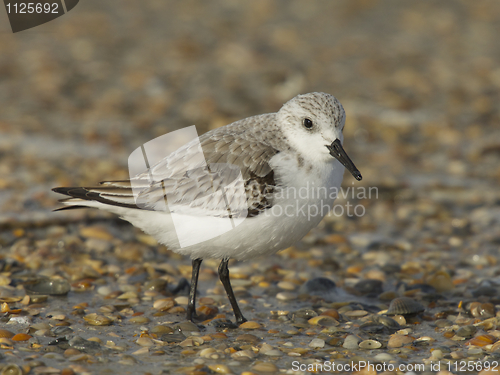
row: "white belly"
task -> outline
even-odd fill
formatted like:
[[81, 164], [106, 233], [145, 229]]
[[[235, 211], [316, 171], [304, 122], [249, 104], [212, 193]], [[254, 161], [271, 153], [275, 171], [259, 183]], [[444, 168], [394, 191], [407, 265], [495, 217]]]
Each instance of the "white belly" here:
[[[204, 224], [203, 218], [187, 217], [181, 218], [186, 224], [182, 228], [173, 224], [178, 222], [179, 217], [173, 219], [169, 213], [139, 210], [128, 210], [118, 213], [125, 219], [154, 237], [173, 251], [194, 258], [231, 258], [243, 260], [266, 254], [271, 254], [290, 246], [302, 238], [321, 221], [331, 208], [343, 178], [344, 168], [336, 160], [320, 169], [307, 170], [298, 168], [296, 160], [285, 156], [274, 159], [273, 166], [277, 183], [287, 187], [274, 193], [273, 206], [257, 216], [243, 219], [235, 228], [210, 239], [211, 230], [209, 226]], [[218, 225], [216, 221], [220, 219], [220, 227], [227, 227], [229, 218], [210, 218], [211, 225]], [[180, 237], [187, 238], [195, 245], [183, 246]], [[278, 173], [281, 169], [291, 173]]]

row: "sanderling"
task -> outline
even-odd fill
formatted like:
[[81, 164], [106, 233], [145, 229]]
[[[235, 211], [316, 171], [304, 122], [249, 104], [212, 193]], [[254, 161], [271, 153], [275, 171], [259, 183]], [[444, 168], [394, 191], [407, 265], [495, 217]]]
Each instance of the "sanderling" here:
[[[52, 190], [71, 197], [60, 201], [71, 208], [94, 207], [113, 212], [154, 237], [172, 251], [190, 256], [192, 260], [192, 279], [187, 309], [187, 319], [191, 320], [196, 316], [195, 301], [199, 270], [202, 260], [206, 258], [222, 259], [218, 271], [238, 324], [246, 321], [238, 305], [230, 283], [228, 265], [228, 259], [244, 260], [261, 255], [269, 255], [293, 245], [319, 223], [333, 205], [336, 195], [327, 193], [333, 189], [339, 190], [345, 167], [358, 181], [363, 177], [342, 148], [345, 113], [339, 101], [330, 94], [316, 92], [297, 96], [286, 103], [278, 112], [250, 117], [210, 131], [202, 135], [196, 140], [202, 149], [206, 164], [199, 164], [199, 172], [186, 173], [186, 160], [192, 160], [196, 148], [192, 141], [167, 156], [143, 173], [123, 181], [104, 181], [97, 187], [59, 187]], [[203, 222], [199, 217], [217, 220], [240, 217], [240, 222], [229, 231], [207, 240]], [[243, 194], [237, 194], [238, 186], [215, 166], [223, 164], [237, 167]], [[173, 215], [189, 218], [182, 229], [173, 222]], [[211, 194], [218, 185], [226, 185], [226, 196]], [[170, 209], [158, 209], [158, 203], [166, 200], [175, 203]], [[182, 246], [179, 239], [182, 235], [193, 239], [192, 245]], [[227, 210], [229, 198], [231, 210]]]

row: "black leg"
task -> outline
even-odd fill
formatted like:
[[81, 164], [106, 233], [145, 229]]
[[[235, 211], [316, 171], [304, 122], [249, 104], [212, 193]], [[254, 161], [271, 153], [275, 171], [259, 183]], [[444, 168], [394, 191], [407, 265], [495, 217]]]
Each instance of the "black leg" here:
[[247, 321], [243, 316], [240, 310], [233, 292], [230, 282], [228, 266], [228, 259], [223, 259], [220, 264], [218, 269], [219, 277], [224, 287], [234, 312], [237, 324], [243, 323]]
[[191, 321], [193, 320], [193, 316], [196, 317], [195, 303], [199, 271], [203, 259], [193, 259], [192, 262], [192, 277], [191, 281], [189, 297], [187, 309], [187, 320]]

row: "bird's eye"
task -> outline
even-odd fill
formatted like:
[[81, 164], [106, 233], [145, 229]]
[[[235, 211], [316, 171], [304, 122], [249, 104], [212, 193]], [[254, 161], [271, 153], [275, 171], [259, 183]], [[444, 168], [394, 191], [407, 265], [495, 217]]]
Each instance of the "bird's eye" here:
[[309, 118], [305, 118], [303, 121], [303, 124], [305, 128], [310, 129], [313, 127], [313, 122]]

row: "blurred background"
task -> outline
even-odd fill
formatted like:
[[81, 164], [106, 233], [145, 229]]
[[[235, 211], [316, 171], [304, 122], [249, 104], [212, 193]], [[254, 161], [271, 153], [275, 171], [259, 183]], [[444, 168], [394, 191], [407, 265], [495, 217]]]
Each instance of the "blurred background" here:
[[127, 178], [127, 155], [141, 144], [170, 131], [195, 124], [200, 133], [245, 117], [278, 110], [285, 101], [300, 93], [323, 91], [333, 94], [344, 104], [347, 114], [345, 147], [364, 175], [363, 184], [388, 189], [409, 186], [419, 190], [438, 185], [456, 191], [477, 185], [479, 190], [463, 193], [471, 202], [498, 199], [497, 187], [500, 176], [500, 134], [498, 104], [500, 97], [500, 22], [500, 4], [496, 1], [417, 2], [349, 0], [332, 2], [268, 1], [206, 3], [195, 1], [85, 1], [68, 14], [44, 25], [12, 35], [5, 12], [0, 12], [0, 223], [19, 219], [31, 221], [54, 206], [56, 196], [48, 191], [52, 186], [90, 184], [101, 180]]
[[363, 173], [363, 184], [391, 188], [408, 185], [420, 189], [433, 185], [458, 189], [481, 183], [477, 197], [471, 191], [465, 195], [470, 199], [484, 200], [496, 194], [500, 173], [500, 133], [498, 103], [500, 96], [500, 22], [500, 4], [496, 1], [417, 2], [349, 0], [343, 1], [263, 1], [241, 2], [222, 1], [212, 4], [195, 1], [85, 1], [71, 12], [51, 22], [13, 35], [4, 12], [0, 12], [0, 189], [1, 222], [21, 217], [5, 215], [30, 211], [26, 220], [34, 220], [33, 212], [51, 209], [55, 201], [49, 188], [60, 185], [92, 184], [103, 179], [126, 178], [128, 154], [141, 144], [170, 131], [195, 124], [200, 133], [248, 116], [277, 111], [284, 102], [300, 93], [323, 91], [333, 94], [343, 103], [347, 113], [345, 148]]
[[[200, 133], [252, 115], [277, 111], [285, 101], [301, 93], [324, 91], [337, 96], [347, 113], [344, 147], [364, 177], [359, 183], [346, 173], [343, 187], [377, 187], [377, 197], [341, 197], [337, 204], [362, 204], [367, 212], [361, 217], [329, 216], [298, 245], [272, 257], [248, 263], [238, 270], [242, 292], [260, 295], [276, 308], [289, 308], [274, 299], [276, 289], [266, 289], [286, 277], [296, 286], [315, 275], [324, 275], [345, 288], [364, 278], [381, 280], [386, 291], [404, 284], [426, 283], [450, 298], [443, 310], [455, 308], [463, 297], [472, 297], [485, 278], [499, 286], [498, 250], [500, 242], [500, 2], [495, 0], [457, 1], [344, 0], [328, 1], [280, 0], [226, 1], [84, 0], [65, 16], [35, 28], [12, 34], [5, 12], [0, 8], [0, 263], [15, 259], [17, 269], [70, 280], [73, 289], [92, 290], [100, 285], [99, 294], [111, 293], [117, 284], [161, 275], [173, 283], [190, 274], [190, 261], [155, 246], [154, 240], [99, 211], [81, 210], [52, 213], [59, 197], [49, 189], [57, 186], [92, 185], [102, 180], [128, 178], [127, 159], [133, 150], [157, 136], [194, 124]], [[206, 261], [201, 276], [201, 295], [206, 295], [217, 282], [215, 262]], [[87, 299], [103, 305], [102, 296], [69, 294], [68, 300], [56, 302], [68, 308]], [[3, 293], [25, 293], [5, 274], [0, 281]], [[149, 301], [137, 307], [133, 309], [151, 312]], [[498, 303], [499, 287], [487, 292]], [[249, 308], [270, 310], [255, 301]], [[430, 355], [410, 351], [409, 357]], [[124, 335], [130, 335], [130, 326], [123, 325]], [[166, 262], [162, 273], [154, 268]]]

